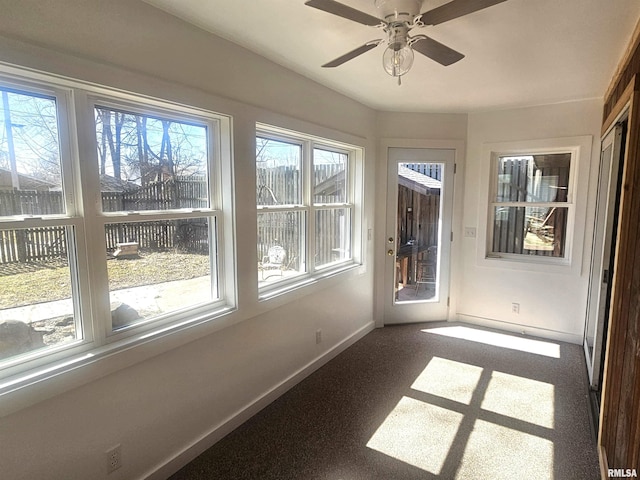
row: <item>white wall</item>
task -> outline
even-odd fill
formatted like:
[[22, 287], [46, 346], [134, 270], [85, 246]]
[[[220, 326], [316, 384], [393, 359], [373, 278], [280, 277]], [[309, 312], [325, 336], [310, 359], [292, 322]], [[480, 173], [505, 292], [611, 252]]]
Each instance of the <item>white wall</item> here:
[[[257, 276], [254, 259], [255, 219], [253, 130], [256, 120], [340, 140], [354, 140], [366, 148], [364, 228], [385, 224], [386, 156], [375, 157], [380, 138], [468, 141], [467, 167], [458, 190], [457, 227], [479, 225], [477, 214], [480, 158], [482, 143], [591, 134], [598, 139], [600, 101], [470, 115], [454, 115], [377, 113], [359, 104], [249, 52], [188, 25], [141, 2], [130, 0], [58, 0], [50, 3], [39, 0], [0, 0], [0, 60], [72, 77], [203, 107], [233, 116], [236, 183], [239, 309], [224, 320], [225, 328], [193, 338], [191, 342], [168, 351], [149, 349], [148, 359], [125, 365], [116, 358], [84, 369], [39, 388], [27, 389], [19, 399], [25, 404], [0, 419], [0, 463], [3, 477], [14, 479], [106, 479], [104, 451], [115, 444], [122, 443], [124, 467], [108, 477], [115, 480], [141, 478], [155, 471], [161, 476], [185, 461], [252, 411], [285, 389], [324, 359], [373, 327], [373, 316], [381, 311], [374, 295], [373, 241], [365, 242], [365, 268], [356, 275], [337, 278], [267, 302], [257, 302]], [[456, 311], [463, 316], [509, 322], [500, 302], [517, 294], [522, 306], [520, 324], [581, 337], [587, 272], [574, 277], [490, 270], [477, 266], [474, 241], [461, 238], [453, 261], [461, 263], [453, 282], [458, 292]], [[315, 345], [315, 330], [322, 327], [324, 343]], [[383, 228], [375, 228], [375, 241], [385, 241]], [[539, 298], [546, 298], [548, 307], [535, 313]], [[381, 279], [377, 274], [375, 288], [379, 295]]]
[[[366, 148], [365, 169], [364, 227], [373, 226], [375, 171], [375, 113], [362, 105], [216, 37], [209, 35], [141, 2], [129, 0], [58, 0], [54, 2], [1, 0], [0, 5], [0, 60], [49, 72], [210, 109], [233, 117], [237, 232], [239, 309], [219, 321], [226, 327], [215, 331], [195, 327], [187, 344], [167, 350], [160, 341], [140, 348], [142, 361], [124, 361], [116, 355], [1, 399], [10, 413], [0, 417], [0, 462], [3, 479], [105, 479], [105, 450], [120, 442], [125, 466], [107, 477], [114, 480], [142, 478], [155, 471], [159, 478], [181, 464], [345, 346], [373, 328], [373, 241], [365, 242], [364, 268], [265, 302], [257, 302], [255, 182], [254, 149], [255, 121], [265, 122], [329, 138], [358, 144]], [[323, 343], [315, 344], [315, 330], [323, 329]]]
[[[480, 180], [489, 164], [483, 153], [483, 144], [498, 142], [513, 142], [589, 135], [593, 136], [590, 171], [590, 177], [576, 186], [580, 192], [589, 194], [586, 207], [586, 216], [576, 219], [576, 224], [584, 224], [585, 228], [577, 232], [585, 255], [574, 259], [576, 267], [562, 272], [549, 268], [534, 270], [508, 268], [508, 262], [494, 262], [490, 266], [479, 260], [477, 249], [484, 249], [475, 238], [462, 238], [458, 246], [462, 261], [457, 310], [458, 317], [463, 320], [580, 343], [583, 334], [589, 266], [587, 261], [590, 253], [594, 206], [594, 192], [596, 187], [602, 105], [601, 98], [585, 101], [469, 115], [467, 155], [464, 189], [464, 227], [486, 228], [486, 217], [479, 214], [487, 202]], [[520, 315], [511, 313], [511, 302], [520, 303]]]

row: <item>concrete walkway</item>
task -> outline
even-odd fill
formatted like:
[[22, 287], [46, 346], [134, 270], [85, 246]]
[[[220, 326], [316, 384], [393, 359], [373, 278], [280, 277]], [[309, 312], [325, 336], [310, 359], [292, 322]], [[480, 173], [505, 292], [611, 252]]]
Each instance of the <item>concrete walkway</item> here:
[[[182, 280], [124, 289], [110, 292], [110, 301], [125, 303], [133, 308], [144, 317], [149, 317], [208, 301], [211, 297], [210, 278], [206, 276], [187, 280]], [[73, 315], [73, 306], [71, 298], [57, 301], [39, 303], [26, 306], [0, 310], [0, 320], [18, 320], [29, 323], [61, 317]]]

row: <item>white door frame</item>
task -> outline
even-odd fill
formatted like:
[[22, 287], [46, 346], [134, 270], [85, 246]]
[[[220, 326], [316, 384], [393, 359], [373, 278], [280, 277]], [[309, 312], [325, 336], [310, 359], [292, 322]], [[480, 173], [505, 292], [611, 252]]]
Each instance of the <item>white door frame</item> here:
[[[398, 139], [382, 138], [380, 144], [380, 154], [377, 185], [381, 194], [377, 196], [377, 206], [379, 214], [376, 216], [379, 227], [376, 236], [376, 270], [381, 273], [376, 276], [376, 294], [375, 308], [378, 327], [394, 323], [386, 313], [387, 304], [392, 300], [392, 281], [388, 280], [387, 271], [391, 268], [386, 264], [395, 263], [387, 254], [388, 225], [387, 218], [387, 197], [386, 193], [391, 186], [388, 180], [389, 148], [440, 149], [454, 151], [454, 163], [456, 171], [453, 180], [452, 218], [451, 227], [453, 238], [451, 244], [449, 272], [449, 307], [446, 318], [439, 318], [439, 320], [457, 321], [457, 303], [460, 272], [462, 265], [459, 248], [462, 229], [462, 217], [463, 191], [465, 147], [465, 140], [434, 140]], [[410, 321], [425, 321], [430, 319], [415, 319]], [[395, 222], [395, 211], [393, 215]]]
[[[604, 344], [604, 326], [606, 322], [606, 306], [608, 291], [610, 294], [610, 284], [613, 280], [613, 273], [608, 270], [613, 253], [612, 249], [613, 243], [614, 212], [617, 195], [617, 188], [619, 169], [622, 163], [622, 126], [617, 122], [603, 137], [601, 145], [600, 166], [599, 165], [596, 214], [594, 222], [594, 234], [589, 277], [589, 285], [584, 338], [583, 342], [590, 384], [593, 389], [598, 389], [601, 382], [600, 374]], [[590, 324], [594, 327], [590, 346]], [[610, 148], [610, 155], [604, 154]]]

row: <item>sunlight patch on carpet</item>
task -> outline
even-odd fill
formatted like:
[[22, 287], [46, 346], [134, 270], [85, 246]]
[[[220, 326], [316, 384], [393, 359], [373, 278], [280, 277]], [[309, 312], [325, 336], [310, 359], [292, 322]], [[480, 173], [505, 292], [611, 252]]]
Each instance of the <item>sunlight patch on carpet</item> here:
[[462, 419], [463, 415], [459, 413], [432, 405], [407, 397], [403, 397], [367, 443], [367, 447], [438, 476], [446, 459]]
[[483, 400], [481, 407], [482, 409], [544, 427], [553, 429], [555, 412], [554, 385], [522, 377], [494, 371]]
[[548, 341], [537, 340], [521, 337], [462, 326], [452, 326], [448, 327], [440, 327], [423, 329], [422, 332], [436, 334], [505, 348], [555, 358], [560, 358], [560, 346], [556, 343]]
[[552, 442], [546, 439], [481, 420], [477, 420], [465, 449], [461, 464], [455, 480], [475, 480], [479, 479], [506, 480], [518, 479], [539, 480], [546, 480], [554, 478], [554, 446]]
[[470, 402], [483, 370], [481, 367], [438, 357], [434, 357], [416, 379], [411, 388], [419, 391], [437, 396], [468, 405]]

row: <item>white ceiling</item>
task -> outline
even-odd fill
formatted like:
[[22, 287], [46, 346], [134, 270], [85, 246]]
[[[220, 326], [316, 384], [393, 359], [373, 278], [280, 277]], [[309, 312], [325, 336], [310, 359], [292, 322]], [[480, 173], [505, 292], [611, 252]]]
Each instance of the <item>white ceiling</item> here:
[[[321, 65], [371, 40], [384, 37], [382, 31], [304, 5], [304, 0], [143, 0], [199, 27], [242, 46], [315, 81], [378, 110], [417, 112], [469, 112], [555, 103], [603, 96], [614, 71], [640, 16], [640, 0], [511, 0], [440, 25], [423, 28], [419, 31], [466, 55], [459, 63], [445, 67], [417, 53], [412, 69], [403, 79], [402, 85], [383, 71], [382, 62], [383, 45], [337, 68], [323, 69]], [[373, 0], [340, 0], [347, 5], [378, 17]], [[446, 0], [424, 0], [422, 12], [448, 2]]]

